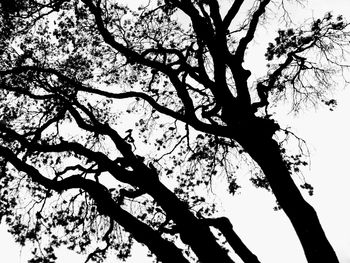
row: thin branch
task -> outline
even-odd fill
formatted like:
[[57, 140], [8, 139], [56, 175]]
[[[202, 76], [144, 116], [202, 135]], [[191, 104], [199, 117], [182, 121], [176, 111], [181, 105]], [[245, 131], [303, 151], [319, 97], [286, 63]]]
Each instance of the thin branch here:
[[87, 260], [86, 258], [85, 263], [87, 263], [91, 258], [92, 260], [96, 257], [100, 257], [97, 255], [100, 254], [105, 255], [107, 251], [111, 245], [110, 239], [109, 236], [112, 232], [114, 228], [114, 221], [112, 218], [108, 218], [110, 219], [110, 224], [108, 229], [104, 235], [102, 239], [103, 240], [106, 242], [106, 246], [105, 247], [101, 249], [102, 248], [96, 248], [96, 250], [88, 255]]
[[84, 172], [87, 173], [98, 173], [102, 171], [99, 169], [93, 169], [94, 166], [95, 168], [95, 164], [92, 165], [88, 168], [81, 166], [83, 165], [77, 164], [79, 165], [68, 166], [64, 168], [65, 169], [59, 172], [56, 172], [56, 175], [59, 176], [60, 176], [68, 172], [69, 171], [79, 170]]

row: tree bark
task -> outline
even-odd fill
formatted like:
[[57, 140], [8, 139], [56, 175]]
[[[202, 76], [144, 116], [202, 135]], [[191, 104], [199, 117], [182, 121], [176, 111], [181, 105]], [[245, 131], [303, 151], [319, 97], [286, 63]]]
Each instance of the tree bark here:
[[[257, 163], [261, 168], [269, 182], [271, 188], [278, 202], [290, 220], [295, 230], [302, 245], [306, 258], [309, 263], [318, 263], [322, 262], [333, 263], [338, 263], [339, 261], [323, 230], [316, 213], [312, 206], [306, 202], [292, 179], [289, 171], [281, 155], [279, 146], [276, 141], [272, 139], [272, 136], [267, 136], [267, 133], [261, 133], [257, 132], [254, 134], [250, 131], [242, 136], [239, 141], [247, 152]], [[259, 128], [255, 128], [254, 131], [260, 131]]]

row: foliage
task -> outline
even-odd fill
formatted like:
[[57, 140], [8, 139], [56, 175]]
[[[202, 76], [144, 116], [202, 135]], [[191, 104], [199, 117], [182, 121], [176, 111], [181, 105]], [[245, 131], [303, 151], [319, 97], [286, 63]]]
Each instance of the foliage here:
[[[282, 129], [269, 111], [285, 100], [295, 112], [306, 105], [323, 103], [331, 107], [337, 105], [331, 94], [332, 76], [347, 69], [343, 63], [349, 38], [348, 25], [344, 17], [328, 14], [300, 28], [279, 29], [274, 42], [269, 43], [265, 56], [268, 64], [266, 75], [252, 82], [248, 80], [252, 72], [243, 66], [247, 49], [261, 23], [269, 23], [263, 16], [270, 13], [283, 16], [269, 1], [213, 1], [163, 0], [140, 3], [137, 8], [117, 0], [23, 0], [0, 3], [0, 219], [4, 219], [19, 244], [33, 243], [33, 257], [29, 262], [56, 262], [55, 249], [64, 246], [79, 253], [88, 254], [87, 261], [101, 262], [112, 252], [118, 259], [125, 260], [130, 256], [134, 240], [145, 244], [160, 262], [233, 262], [227, 251], [233, 250], [246, 262], [259, 262], [233, 231], [231, 223], [226, 218], [215, 218], [219, 213], [213, 191], [215, 179], [225, 178], [228, 192], [234, 195], [240, 187], [238, 177], [240, 167], [249, 166], [259, 169], [250, 177], [253, 185], [272, 190], [282, 208], [287, 211], [293, 197], [299, 200], [298, 189], [292, 184], [284, 185], [279, 192], [274, 175], [276, 171], [287, 177], [300, 171], [300, 167], [307, 165], [303, 152], [289, 154], [288, 147], [290, 135], [300, 143], [300, 139], [290, 132]], [[247, 17], [240, 21], [239, 14], [244, 12], [243, 2], [250, 4]], [[301, 187], [312, 193], [313, 187], [303, 180]], [[290, 188], [295, 196], [283, 196], [284, 187]], [[268, 156], [273, 156], [277, 171], [269, 163]], [[224, 237], [224, 241], [213, 234], [213, 227]]]

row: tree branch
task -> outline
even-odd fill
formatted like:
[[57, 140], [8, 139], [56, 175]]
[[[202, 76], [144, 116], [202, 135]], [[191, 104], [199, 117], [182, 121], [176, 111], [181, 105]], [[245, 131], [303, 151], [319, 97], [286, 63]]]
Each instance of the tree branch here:
[[105, 26], [103, 21], [100, 7], [93, 4], [91, 0], [83, 0], [83, 1], [89, 9], [92, 14], [94, 15], [96, 24], [99, 31], [105, 42], [111, 46], [111, 47], [120, 52], [128, 59], [132, 62], [136, 62], [140, 64], [144, 65], [157, 70], [163, 73], [168, 76], [177, 91], [177, 93], [183, 104], [186, 110], [185, 112], [187, 115], [191, 115], [191, 118], [195, 118], [195, 115], [193, 109], [192, 101], [186, 89], [186, 86], [181, 84], [178, 78], [175, 70], [161, 62], [146, 59], [143, 55], [139, 54], [131, 49], [115, 41], [114, 37], [108, 30]]
[[62, 141], [58, 144], [46, 144], [28, 141], [24, 136], [11, 129], [7, 127], [2, 123], [0, 123], [0, 131], [4, 134], [0, 134], [0, 137], [6, 138], [8, 140], [16, 140], [21, 143], [22, 146], [26, 148], [31, 152], [36, 152], [34, 151], [50, 153], [51, 152], [73, 152], [81, 155], [97, 163], [101, 171], [108, 171], [112, 175], [118, 180], [125, 183], [131, 184], [135, 184], [134, 179], [134, 173], [126, 170], [122, 168], [117, 165], [110, 159], [106, 156], [100, 152], [96, 152], [86, 148], [80, 144], [75, 142], [70, 142]]
[[216, 228], [223, 234], [227, 241], [234, 250], [239, 257], [246, 263], [260, 263], [260, 262], [256, 256], [249, 250], [239, 237], [234, 231], [231, 222], [225, 217], [220, 217], [222, 218], [203, 219], [207, 224]]
[[234, 2], [230, 8], [227, 14], [226, 15], [223, 20], [223, 26], [224, 30], [227, 30], [240, 9], [241, 5], [243, 4], [244, 0], [234, 0]]
[[[186, 123], [187, 119], [184, 115], [177, 112], [171, 110], [159, 104], [150, 96], [145, 93], [141, 92], [137, 92], [133, 91], [121, 93], [114, 93], [92, 88], [84, 85], [58, 71], [58, 70], [50, 68], [43, 68], [35, 66], [21, 66], [6, 70], [0, 70], [0, 76], [3, 76], [11, 74], [16, 74], [23, 73], [29, 71], [33, 71], [52, 74], [65, 81], [76, 88], [79, 91], [87, 92], [93, 94], [100, 95], [108, 98], [119, 99], [136, 98], [140, 98], [146, 101], [157, 111], [161, 113], [169, 116], [175, 119], [178, 119]], [[48, 95], [44, 96], [40, 96], [40, 99], [49, 99], [55, 97], [52, 95]], [[7, 89], [16, 92], [20, 92], [22, 91], [9, 87], [5, 89]], [[29, 92], [23, 92], [23, 94], [32, 97], [32, 94], [29, 94]], [[33, 97], [33, 98], [37, 99], [37, 96]]]
[[[75, 87], [78, 91], [82, 91], [107, 97], [116, 99], [139, 98], [143, 99], [146, 101], [156, 110], [161, 113], [183, 122], [190, 125], [197, 130], [212, 134], [217, 134], [221, 136], [232, 136], [232, 131], [227, 130], [227, 128], [223, 126], [217, 125], [207, 124], [200, 121], [198, 119], [194, 114], [187, 116], [177, 112], [171, 110], [159, 104], [150, 96], [144, 93], [140, 92], [136, 92], [132, 91], [123, 93], [113, 93], [96, 89], [91, 88], [84, 85], [67, 76], [55, 69], [49, 68], [43, 68], [35, 66], [23, 66], [5, 70], [0, 70], [0, 76], [4, 76], [10, 74], [17, 74], [32, 70], [39, 72], [52, 74], [63, 80], [69, 84]], [[182, 85], [180, 80], [175, 77], [178, 84]]]
[[223, 23], [220, 13], [220, 8], [218, 2], [218, 0], [212, 0], [207, 2], [210, 8], [210, 11], [211, 17], [213, 20], [216, 32], [217, 34], [219, 28], [221, 32], [222, 25], [222, 21]]
[[240, 41], [235, 54], [236, 58], [241, 62], [243, 62], [244, 58], [244, 54], [246, 50], [248, 45], [254, 37], [257, 26], [259, 22], [260, 17], [264, 14], [266, 6], [269, 4], [270, 0], [262, 0], [259, 5], [259, 6], [252, 16], [251, 22], [250, 22], [248, 30], [245, 36]]
[[138, 242], [146, 244], [151, 251], [161, 260], [165, 262], [182, 263], [189, 263], [183, 256], [180, 249], [179, 249], [173, 244], [161, 238], [159, 233], [140, 221], [117, 205], [114, 201], [106, 187], [94, 181], [77, 176], [72, 176], [59, 181], [55, 181], [42, 176], [40, 172], [32, 166], [18, 159], [14, 153], [6, 147], [0, 146], [0, 155], [8, 161], [19, 171], [25, 172], [34, 182], [38, 183], [48, 189], [60, 192], [71, 189], [78, 188], [85, 191], [93, 198], [97, 205], [100, 213], [108, 215], [119, 224], [124, 227], [126, 231], [130, 232]]

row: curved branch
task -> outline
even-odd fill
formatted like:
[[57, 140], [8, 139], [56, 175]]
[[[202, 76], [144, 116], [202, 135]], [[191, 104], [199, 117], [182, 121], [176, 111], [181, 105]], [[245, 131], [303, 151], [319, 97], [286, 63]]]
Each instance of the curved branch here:
[[36, 151], [49, 153], [50, 152], [72, 152], [76, 153], [96, 162], [98, 164], [102, 171], [108, 171], [112, 175], [118, 180], [125, 183], [131, 184], [135, 183], [134, 173], [126, 170], [117, 165], [110, 159], [101, 152], [96, 152], [86, 148], [82, 145], [76, 142], [71, 142], [61, 141], [61, 143], [52, 145], [28, 141], [24, 136], [11, 129], [7, 127], [2, 123], [0, 123], [0, 131], [4, 134], [0, 134], [0, 137], [6, 138], [12, 140], [17, 140], [24, 147], [28, 149], [28, 151], [34, 152]]
[[259, 6], [252, 16], [251, 22], [250, 22], [248, 30], [245, 36], [240, 41], [236, 51], [235, 55], [241, 63], [242, 61], [243, 63], [244, 55], [248, 45], [254, 37], [255, 33], [256, 30], [261, 16], [264, 14], [266, 6], [269, 4], [270, 0], [265, 0], [261, 1]]
[[179, 97], [184, 105], [186, 111], [185, 113], [193, 118], [196, 116], [193, 109], [192, 101], [185, 87], [178, 78], [175, 70], [168, 66], [160, 62], [146, 59], [143, 55], [141, 55], [129, 48], [117, 42], [112, 35], [105, 26], [103, 20], [100, 7], [93, 4], [91, 0], [82, 0], [89, 9], [94, 16], [97, 28], [106, 43], [116, 50], [120, 52], [131, 62], [136, 62], [140, 64], [144, 65], [157, 70], [163, 73], [168, 76], [177, 91]]
[[281, 64], [279, 66], [274, 72], [269, 75], [268, 80], [266, 80], [267, 84], [266, 85], [261, 82], [258, 83], [256, 87], [259, 98], [259, 101], [257, 102], [252, 103], [251, 107], [252, 109], [253, 114], [254, 113], [260, 108], [266, 106], [268, 106], [268, 94], [274, 87], [276, 83], [276, 82], [281, 75], [284, 69], [286, 69], [293, 61], [294, 52], [288, 54], [286, 60]]
[[100, 7], [96, 5], [90, 0], [82, 0], [95, 18], [96, 25], [99, 32], [106, 43], [116, 50], [120, 52], [128, 59], [133, 62], [137, 62], [144, 65], [154, 68], [164, 73], [172, 69], [167, 67], [162, 63], [155, 61], [149, 60], [145, 58], [141, 55], [129, 48], [117, 42], [113, 36], [108, 30], [105, 26], [102, 16], [102, 11]]

